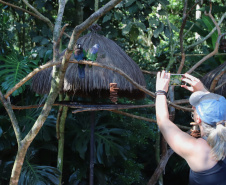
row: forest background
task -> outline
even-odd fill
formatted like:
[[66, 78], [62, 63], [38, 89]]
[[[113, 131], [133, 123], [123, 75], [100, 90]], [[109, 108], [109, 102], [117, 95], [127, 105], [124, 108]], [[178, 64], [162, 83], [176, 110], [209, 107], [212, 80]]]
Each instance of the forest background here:
[[[55, 100], [51, 100], [44, 95], [37, 94], [30, 89], [30, 80], [6, 97], [7, 93], [18, 83], [35, 69], [51, 60], [57, 61], [54, 50], [58, 43], [60, 52], [70, 47], [71, 40], [68, 36], [73, 35], [76, 26], [81, 24], [93, 14], [94, 19], [98, 8], [104, 8], [109, 3], [116, 3], [103, 14], [96, 16], [95, 22], [103, 29], [98, 33], [116, 42], [139, 66], [145, 75], [146, 87], [150, 92], [155, 92], [155, 72], [165, 69], [177, 74], [184, 58], [184, 63], [181, 69], [181, 73], [187, 72], [199, 61], [214, 51], [219, 37], [219, 29], [222, 33], [226, 33], [225, 18], [226, 9], [224, 0], [212, 1], [211, 14], [219, 25], [217, 29], [211, 17], [204, 14], [210, 10], [210, 1], [199, 2], [191, 1], [159, 0], [127, 0], [123, 1], [91, 0], [69, 0], [65, 1], [33, 0], [28, 2], [24, 0], [10, 0], [6, 1], [0, 1], [0, 83], [1, 87], [0, 122], [0, 184], [71, 184], [75, 185], [96, 184], [115, 184], [125, 185], [150, 184], [150, 180], [158, 166], [162, 151], [161, 136], [155, 122], [155, 111], [153, 106], [134, 109], [127, 109], [122, 112], [100, 111], [95, 113], [94, 175], [90, 174], [90, 136], [91, 132], [89, 111], [72, 114], [73, 109], [68, 108], [65, 124], [63, 150], [59, 149], [56, 127], [58, 119], [58, 112], [61, 108], [54, 106], [49, 108], [49, 113], [34, 138], [29, 140], [29, 144], [24, 143], [42, 112], [42, 106], [31, 109], [12, 110], [14, 105], [26, 106], [35, 105]], [[167, 165], [162, 168], [164, 174], [158, 178], [156, 184], [175, 185], [188, 184], [188, 178], [189, 168], [184, 160], [172, 153], [166, 161]], [[208, 58], [191, 73], [200, 79], [209, 72], [225, 62], [225, 50], [221, 50]], [[189, 125], [191, 121], [190, 112], [176, 109], [174, 121], [186, 132], [190, 129]], [[121, 97], [117, 103], [125, 103], [133, 105], [154, 105], [154, 99], [149, 93], [144, 100], [131, 100]], [[188, 99], [190, 93], [179, 87], [174, 87], [174, 100]], [[61, 15], [63, 19], [59, 21], [60, 14], [57, 8], [65, 2], [65, 10]], [[56, 30], [56, 24], [62, 28], [64, 24], [69, 24], [64, 31], [67, 35], [60, 35], [61, 29]], [[63, 167], [59, 162], [59, 151], [63, 152]], [[70, 101], [81, 101], [81, 97], [70, 97]], [[15, 170], [15, 166], [22, 162], [21, 170]], [[18, 172], [20, 177], [18, 182], [14, 178]], [[81, 31], [81, 36], [88, 33], [86, 29]], [[60, 95], [56, 100], [61, 100], [64, 95]], [[24, 160], [17, 160], [22, 158], [20, 154], [24, 155]], [[57, 41], [60, 37], [60, 45]], [[102, 102], [108, 101], [102, 98]], [[34, 16], [32, 12], [39, 16]]]

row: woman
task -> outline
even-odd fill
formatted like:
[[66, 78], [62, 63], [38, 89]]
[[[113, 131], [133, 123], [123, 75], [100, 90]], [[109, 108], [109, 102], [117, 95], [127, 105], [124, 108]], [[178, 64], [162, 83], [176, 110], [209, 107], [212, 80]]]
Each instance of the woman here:
[[196, 139], [185, 132], [181, 131], [169, 118], [166, 93], [167, 93], [170, 79], [170, 73], [162, 72], [158, 72], [156, 83], [156, 113], [157, 123], [166, 141], [175, 152], [186, 160], [190, 168], [190, 174], [189, 179], [190, 185], [226, 185], [226, 160], [224, 160], [226, 153], [226, 113], [226, 101], [224, 97], [207, 91], [204, 87], [200, 80], [188, 74], [185, 74], [182, 80], [191, 86], [184, 85], [180, 85], [193, 93], [189, 100], [194, 111], [193, 112], [194, 123], [199, 126], [201, 134], [201, 138]]

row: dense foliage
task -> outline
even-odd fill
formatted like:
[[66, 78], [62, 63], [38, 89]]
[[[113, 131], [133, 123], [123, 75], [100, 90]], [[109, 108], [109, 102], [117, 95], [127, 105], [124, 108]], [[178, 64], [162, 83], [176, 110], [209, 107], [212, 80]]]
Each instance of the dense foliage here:
[[[181, 1], [169, 0], [125, 0], [96, 22], [103, 28], [100, 33], [113, 40], [127, 52], [130, 57], [144, 70], [155, 71], [167, 69], [175, 74], [180, 64], [180, 52], [179, 35], [183, 14], [183, 5]], [[104, 111], [95, 113], [95, 184], [120, 184], [124, 185], [147, 184], [157, 165], [155, 153], [159, 146], [156, 142], [159, 134], [156, 124]], [[34, 69], [50, 60], [52, 56], [52, 33], [47, 24], [22, 11], [0, 3], [0, 18], [1, 22], [0, 29], [0, 89], [4, 94]], [[59, 171], [56, 167], [57, 155], [56, 122], [58, 107], [53, 107], [52, 111], [38, 135], [32, 143], [26, 157], [20, 179], [19, 184], [58, 184]], [[63, 179], [64, 184], [84, 185], [89, 183], [89, 165], [90, 125], [90, 113], [71, 114], [72, 109], [69, 109], [65, 131], [65, 145]], [[195, 33], [202, 39], [215, 27], [212, 21], [204, 15], [204, 10], [208, 10], [208, 2], [201, 7], [202, 16], [197, 20], [195, 16], [195, 8], [191, 11], [185, 26], [183, 44], [187, 54], [194, 54], [186, 57], [184, 73], [203, 57], [195, 54], [208, 54], [214, 49], [217, 36], [217, 32], [204, 42], [194, 47], [189, 47], [197, 41]], [[1, 113], [0, 118], [0, 184], [8, 184], [17, 149], [16, 139], [9, 118], [2, 105], [0, 104]], [[69, 35], [75, 26], [80, 23], [78, 17], [83, 21], [95, 11], [94, 0], [68, 0], [62, 24], [68, 23], [70, 24], [66, 31]], [[187, 184], [188, 168], [182, 159], [174, 154], [169, 161], [164, 178], [164, 184]], [[46, 97], [36, 94], [29, 89], [29, 82], [12, 94], [11, 99], [12, 104], [21, 105], [42, 104]], [[40, 113], [41, 108], [25, 110], [14, 110], [24, 137], [27, 133]], [[58, 6], [57, 1], [45, 0], [33, 0], [29, 1], [36, 9], [53, 22], [55, 21]], [[224, 56], [216, 56], [209, 59], [194, 72], [196, 76], [201, 77], [209, 71], [225, 61]], [[212, 13], [218, 22], [226, 9], [223, 1], [214, 1]], [[125, 111], [129, 113], [155, 119], [155, 112], [153, 108], [145, 108]], [[182, 125], [187, 125], [191, 121], [189, 113], [179, 112], [178, 110], [175, 122]], [[119, 103], [144, 104], [153, 103], [153, 99], [148, 96], [145, 100], [135, 101], [120, 98]], [[155, 76], [145, 75], [148, 90], [155, 91]], [[25, 9], [29, 10], [21, 0], [9, 0], [8, 2]], [[184, 91], [178, 88], [175, 95], [178, 100], [188, 96]], [[63, 36], [61, 50], [67, 46], [69, 39]], [[222, 33], [226, 31], [225, 21], [220, 25]], [[99, 7], [107, 3], [107, 0], [99, 0]], [[188, 10], [193, 6], [195, 2], [189, 1]], [[80, 97], [73, 97], [74, 102]]]

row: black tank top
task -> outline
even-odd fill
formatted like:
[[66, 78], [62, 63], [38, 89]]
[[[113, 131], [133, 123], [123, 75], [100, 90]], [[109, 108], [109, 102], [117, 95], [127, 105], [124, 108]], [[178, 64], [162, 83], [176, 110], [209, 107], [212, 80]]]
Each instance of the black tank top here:
[[211, 169], [200, 172], [195, 172], [191, 170], [190, 169], [189, 181], [190, 185], [226, 185], [226, 158], [222, 161], [218, 161], [218, 163], [213, 167]]

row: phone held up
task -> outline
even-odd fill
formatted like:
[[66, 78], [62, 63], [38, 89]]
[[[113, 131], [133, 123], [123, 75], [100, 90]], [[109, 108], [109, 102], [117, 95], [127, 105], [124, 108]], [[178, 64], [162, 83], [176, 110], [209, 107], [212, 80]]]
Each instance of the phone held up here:
[[170, 84], [168, 85], [179, 86], [183, 85], [184, 82], [182, 82], [182, 78], [184, 74], [171, 74], [170, 79]]

